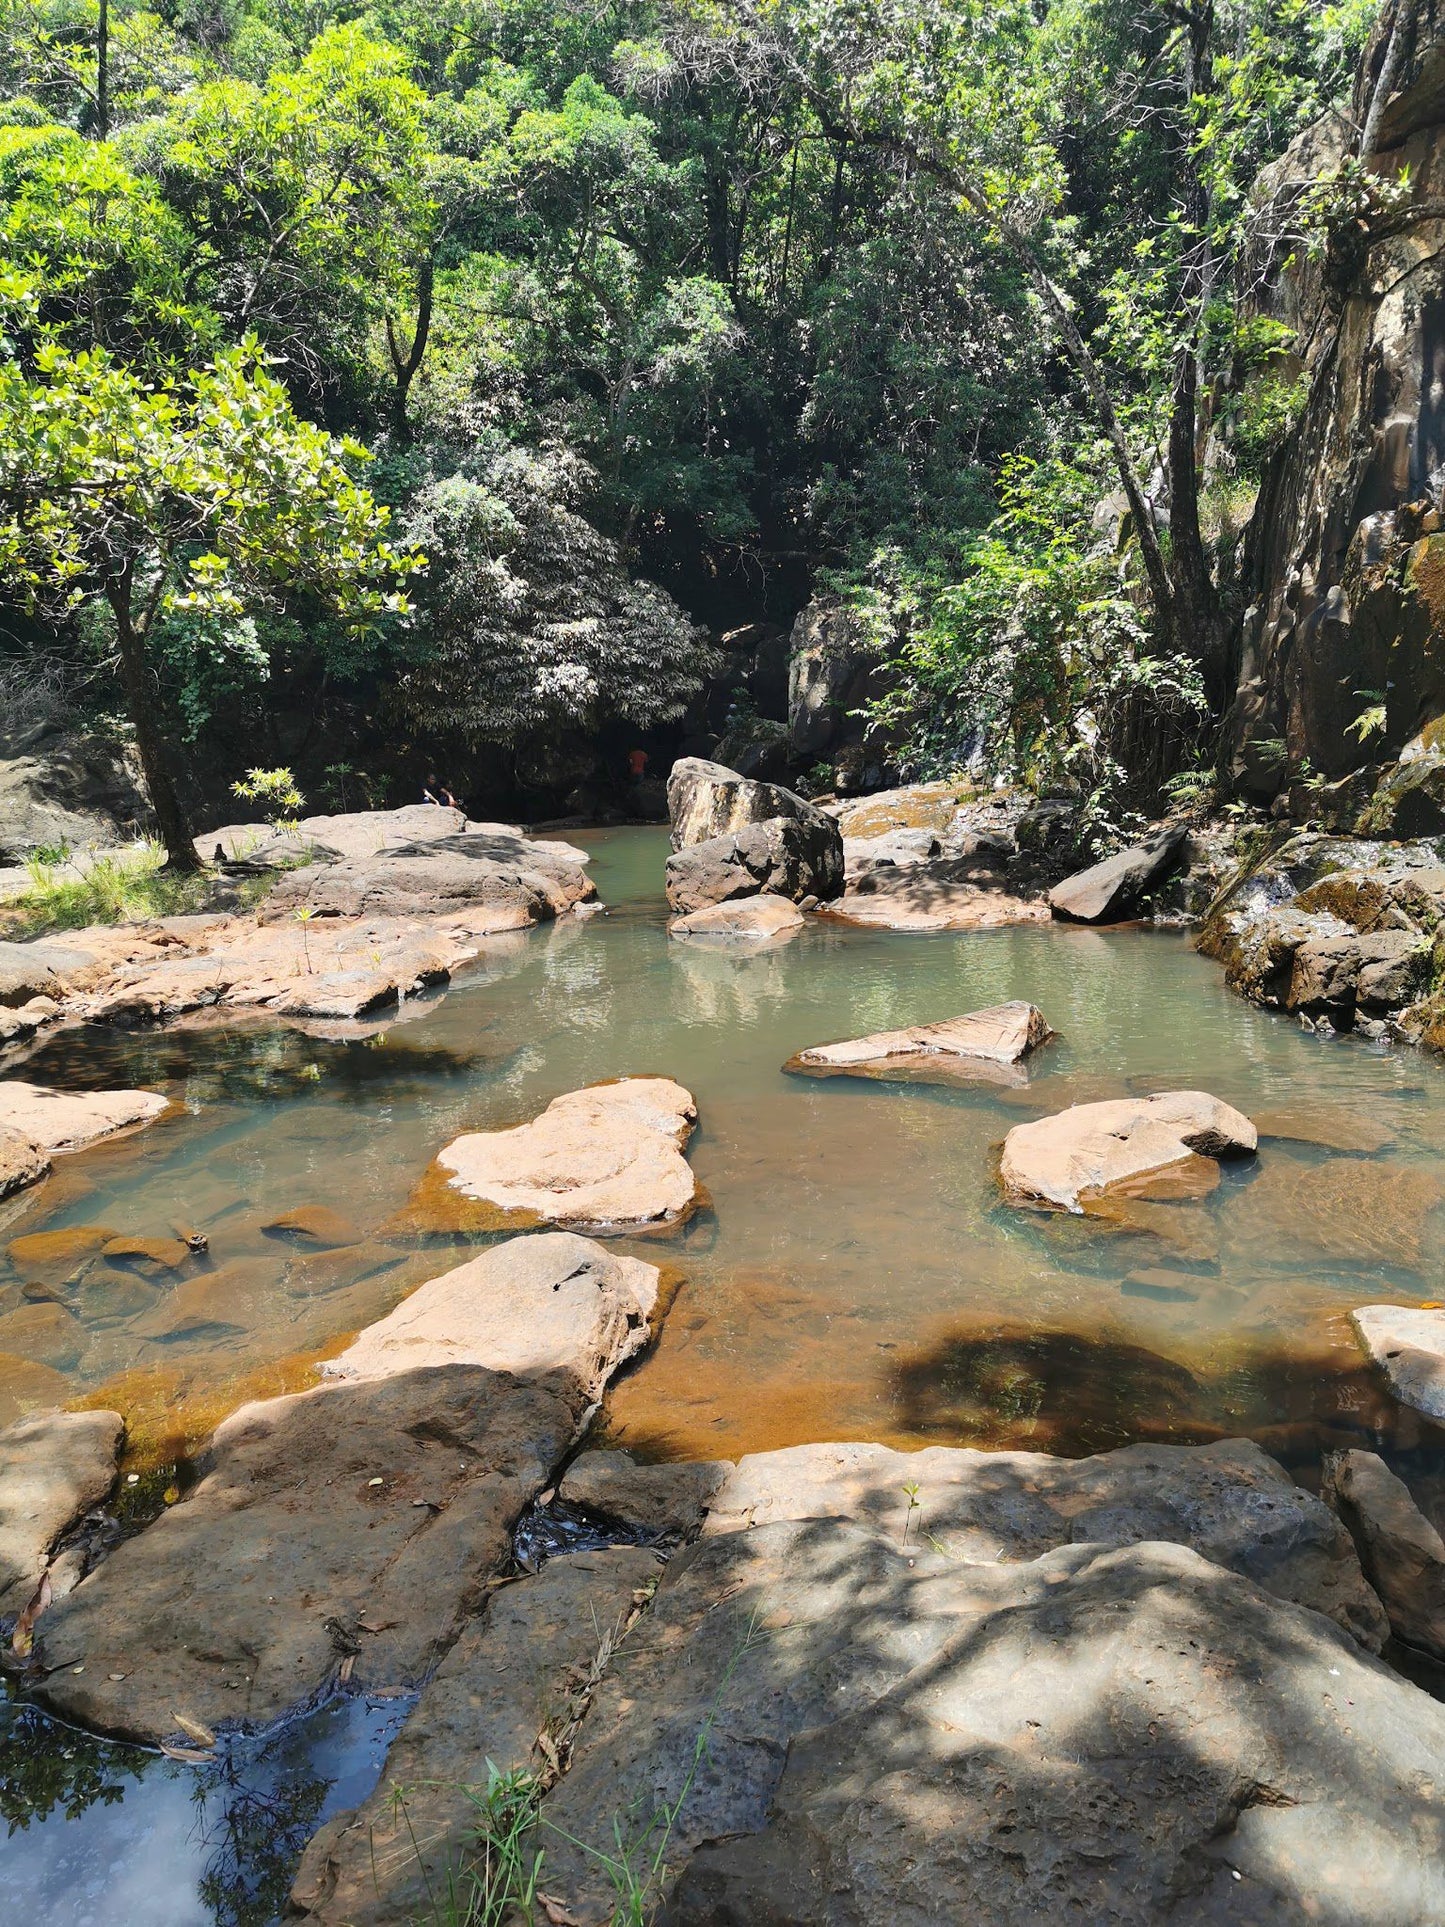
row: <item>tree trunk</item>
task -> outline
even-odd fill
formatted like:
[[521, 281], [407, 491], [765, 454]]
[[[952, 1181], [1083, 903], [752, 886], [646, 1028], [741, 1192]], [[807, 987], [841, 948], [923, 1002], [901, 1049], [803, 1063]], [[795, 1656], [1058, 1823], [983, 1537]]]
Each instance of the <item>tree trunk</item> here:
[[109, 11], [108, 0], [99, 0], [97, 43], [96, 116], [96, 137], [100, 140], [108, 140], [110, 129], [109, 70]]
[[419, 270], [416, 319], [409, 348], [403, 356], [391, 316], [387, 315], [385, 324], [388, 347], [394, 373], [392, 408], [392, 434], [399, 446], [410, 446], [414, 438], [409, 419], [408, 405], [410, 388], [426, 352], [433, 312], [434, 294], [434, 259], [429, 255]]
[[129, 579], [120, 579], [107, 594], [115, 617], [123, 684], [146, 785], [170, 867], [179, 872], [194, 872], [202, 867], [165, 762], [164, 742], [150, 685], [142, 638], [138, 636], [132, 623]]

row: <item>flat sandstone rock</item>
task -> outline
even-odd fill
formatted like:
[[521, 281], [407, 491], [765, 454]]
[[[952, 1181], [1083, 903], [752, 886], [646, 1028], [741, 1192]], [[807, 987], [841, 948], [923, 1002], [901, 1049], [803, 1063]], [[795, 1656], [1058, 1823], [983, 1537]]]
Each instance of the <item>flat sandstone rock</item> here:
[[850, 1075], [869, 1077], [970, 1078], [1013, 1067], [1055, 1034], [1039, 1009], [1027, 1002], [1015, 1001], [973, 1012], [938, 1024], [915, 1026], [833, 1044], [811, 1047], [795, 1054], [783, 1067], [785, 1071], [823, 1076]]
[[769, 894], [720, 903], [671, 920], [668, 927], [669, 937], [680, 940], [698, 940], [752, 946], [784, 942], [804, 927], [804, 915], [791, 900]]
[[1078, 1106], [1011, 1130], [1005, 1139], [999, 1175], [1009, 1201], [1046, 1204], [1078, 1213], [1087, 1200], [1124, 1189], [1147, 1196], [1150, 1180], [1161, 1180], [1167, 1188], [1170, 1167], [1187, 1167], [1192, 1158], [1216, 1159], [1253, 1155], [1258, 1147], [1255, 1126], [1239, 1112], [1203, 1091], [1183, 1091]]
[[59, 1092], [15, 1079], [0, 1080], [0, 1130], [16, 1133], [49, 1155], [73, 1152], [119, 1132], [151, 1122], [171, 1108], [170, 1100], [158, 1093], [137, 1090], [106, 1092]]
[[890, 866], [872, 869], [850, 881], [842, 896], [825, 907], [827, 915], [857, 925], [920, 933], [993, 929], [1014, 924], [1048, 922], [1050, 913], [1046, 901], [1017, 895], [999, 877], [970, 859], [924, 860], [905, 867]]
[[697, 1120], [694, 1100], [683, 1087], [666, 1078], [634, 1077], [563, 1094], [533, 1121], [505, 1131], [467, 1133], [452, 1142], [439, 1155], [408, 1208], [408, 1217], [422, 1226], [434, 1220], [440, 1228], [517, 1229], [548, 1225], [596, 1231], [681, 1223], [696, 1209], [701, 1192], [683, 1152]]
[[1376, 1303], [1350, 1312], [1351, 1321], [1368, 1354], [1384, 1373], [1395, 1398], [1439, 1423], [1445, 1423], [1445, 1312]]

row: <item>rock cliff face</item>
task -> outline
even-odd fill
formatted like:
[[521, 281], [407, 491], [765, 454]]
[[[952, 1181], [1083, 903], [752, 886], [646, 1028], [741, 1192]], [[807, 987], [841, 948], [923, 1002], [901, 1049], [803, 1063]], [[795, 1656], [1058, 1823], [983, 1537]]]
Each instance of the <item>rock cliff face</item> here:
[[[1265, 800], [1279, 792], [1306, 757], [1314, 771], [1338, 780], [1372, 763], [1429, 755], [1432, 726], [1445, 715], [1445, 532], [1440, 523], [1445, 460], [1445, 6], [1438, 0], [1400, 0], [1408, 18], [1408, 55], [1384, 111], [1368, 174], [1377, 181], [1363, 218], [1341, 206], [1319, 260], [1301, 245], [1301, 198], [1312, 182], [1347, 159], [1379, 75], [1392, 16], [1389, 11], [1362, 66], [1352, 120], [1334, 116], [1307, 130], [1260, 180], [1253, 269], [1263, 311], [1297, 329], [1297, 366], [1308, 382], [1308, 399], [1295, 430], [1266, 473], [1246, 542], [1237, 692], [1226, 727], [1224, 759], [1240, 792]], [[1384, 697], [1384, 731], [1360, 742], [1350, 725]], [[1365, 806], [1375, 786], [1371, 775], [1352, 786], [1351, 807]]]

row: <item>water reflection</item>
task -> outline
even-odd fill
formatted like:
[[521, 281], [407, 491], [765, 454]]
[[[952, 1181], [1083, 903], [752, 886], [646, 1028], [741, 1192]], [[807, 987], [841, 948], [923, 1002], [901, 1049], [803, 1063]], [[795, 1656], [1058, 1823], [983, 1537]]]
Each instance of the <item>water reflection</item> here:
[[[690, 1154], [715, 1208], [666, 1250], [684, 1282], [656, 1351], [614, 1391], [607, 1416], [616, 1436], [644, 1448], [710, 1456], [845, 1434], [911, 1442], [943, 1435], [899, 1377], [899, 1361], [966, 1329], [1017, 1324], [1150, 1353], [1211, 1386], [1222, 1355], [1310, 1359], [1331, 1351], [1341, 1312], [1355, 1302], [1440, 1297], [1445, 1081], [1413, 1055], [1320, 1041], [1227, 995], [1217, 970], [1175, 935], [1043, 927], [923, 937], [815, 923], [778, 950], [710, 949], [669, 942], [660, 891], [666, 834], [633, 830], [595, 836], [597, 884], [613, 912], [528, 933], [404, 1029], [340, 1043], [250, 1024], [193, 1032], [64, 1034], [33, 1057], [35, 1077], [156, 1084], [191, 1107], [150, 1133], [72, 1161], [6, 1219], [5, 1239], [52, 1227], [171, 1240], [178, 1223], [205, 1233], [210, 1247], [168, 1270], [106, 1257], [100, 1241], [63, 1277], [0, 1264], [0, 1418], [57, 1389], [120, 1405], [142, 1458], [171, 1459], [241, 1396], [303, 1384], [315, 1360], [454, 1257], [404, 1234], [399, 1215], [437, 1150], [461, 1130], [515, 1125], [578, 1084], [647, 1070], [676, 1077], [696, 1094], [701, 1123]], [[1280, 1115], [1255, 1167], [1230, 1170], [1207, 1199], [1122, 1204], [1107, 1221], [1018, 1212], [999, 1203], [996, 1148], [1012, 1124], [1073, 1102], [1183, 1084], [1203, 1086], [1250, 1113]], [[1022, 1089], [788, 1078], [781, 1066], [806, 1045], [948, 1016], [1013, 997], [1037, 1002], [1061, 1035]], [[354, 1240], [309, 1251], [267, 1235], [277, 1214], [323, 1204], [349, 1221]], [[1123, 1429], [1145, 1436], [1168, 1389], [1145, 1372], [1120, 1407]], [[1051, 1403], [1090, 1409], [1089, 1373], [1077, 1358], [1048, 1376]], [[1276, 1381], [1263, 1369], [1236, 1422], [1266, 1428]], [[1329, 1141], [1307, 1141], [1312, 1117]]]
[[323, 1820], [364, 1800], [380, 1776], [387, 1749], [413, 1703], [409, 1698], [380, 1699], [358, 1694], [340, 1697], [256, 1740], [222, 1740], [214, 1763], [190, 1766], [138, 1748], [109, 1744], [68, 1729], [21, 1702], [0, 1706], [0, 1809], [8, 1834], [0, 1849], [0, 1876], [10, 1917], [58, 1927], [239, 1927], [267, 1927], [281, 1915], [303, 1847]]

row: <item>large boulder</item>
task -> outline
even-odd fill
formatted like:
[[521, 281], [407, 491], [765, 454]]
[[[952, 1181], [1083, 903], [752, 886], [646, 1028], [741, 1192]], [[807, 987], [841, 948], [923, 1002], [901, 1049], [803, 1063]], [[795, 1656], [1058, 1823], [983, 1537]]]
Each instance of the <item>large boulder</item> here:
[[[386, 1320], [341, 1362], [355, 1376], [240, 1408], [215, 1433], [208, 1472], [194, 1491], [117, 1550], [42, 1622], [45, 1698], [65, 1716], [110, 1733], [154, 1741], [192, 1725], [236, 1721], [264, 1725], [338, 1676], [388, 1689], [419, 1681], [435, 1667], [509, 1555], [514, 1522], [567, 1454], [608, 1373], [645, 1340], [657, 1273], [576, 1238], [561, 1235], [501, 1245], [480, 1265], [420, 1288], [410, 1321]], [[598, 1294], [622, 1311], [598, 1321]], [[612, 1337], [613, 1351], [599, 1355], [599, 1335]]]
[[675, 761], [668, 779], [668, 803], [674, 852], [753, 825], [783, 818], [809, 821], [826, 815], [800, 796], [776, 784], [752, 780], [719, 763], [688, 757]]
[[1438, 1423], [1445, 1423], [1445, 1312], [1388, 1304], [1374, 1304], [1352, 1310], [1350, 1319], [1367, 1353], [1384, 1374], [1394, 1398]]
[[1131, 913], [1150, 892], [1162, 884], [1183, 857], [1189, 834], [1185, 825], [1168, 826], [1147, 842], [1132, 846], [1056, 884], [1049, 892], [1049, 904], [1056, 915], [1069, 920], [1090, 923], [1115, 921]]
[[1154, 1178], [1168, 1183], [1170, 1171], [1200, 1160], [1252, 1156], [1257, 1149], [1257, 1132], [1248, 1118], [1209, 1094], [1196, 1091], [1182, 1091], [1075, 1106], [1055, 1115], [1013, 1128], [1005, 1139], [1000, 1168], [1002, 1186], [1009, 1201], [1044, 1204], [1076, 1212], [1089, 1200], [1120, 1191], [1146, 1196]]
[[21, 1612], [33, 1595], [57, 1539], [85, 1513], [105, 1499], [115, 1481], [117, 1456], [124, 1429], [119, 1413], [91, 1411], [49, 1415], [21, 1420], [0, 1431], [0, 1618]]
[[1380, 1602], [1364, 1579], [1348, 1535], [1324, 1503], [1295, 1484], [1281, 1466], [1250, 1441], [1235, 1438], [1200, 1447], [1134, 1445], [1074, 1460], [1042, 1452], [1001, 1452], [945, 1447], [903, 1452], [872, 1443], [834, 1443], [749, 1455], [741, 1460], [712, 1497], [704, 1532], [712, 1536], [778, 1524], [844, 1518], [891, 1541], [901, 1536], [970, 1565], [1029, 1560], [1073, 1540], [1122, 1545], [1149, 1539], [1177, 1541], [1280, 1597], [1331, 1617], [1370, 1651], [1378, 1651], [1389, 1631]]
[[521, 1229], [545, 1224], [604, 1231], [681, 1223], [696, 1210], [700, 1197], [698, 1183], [683, 1153], [698, 1116], [691, 1094], [669, 1079], [637, 1076], [560, 1095], [534, 1120], [507, 1130], [466, 1133], [442, 1149], [406, 1211], [418, 1228]]
[[779, 816], [680, 847], [666, 865], [666, 894], [673, 912], [685, 916], [730, 900], [772, 893], [797, 902], [810, 898], [825, 902], [843, 892], [845, 876], [842, 839], [834, 820], [811, 809], [807, 815]]
[[0, 715], [0, 864], [18, 863], [38, 850], [111, 848], [132, 841], [150, 822], [150, 812], [141, 787], [133, 746], [122, 738], [42, 724], [17, 733], [9, 727], [11, 717]]
[[802, 757], [815, 757], [834, 750], [846, 737], [859, 734], [856, 724], [850, 729], [850, 716], [873, 691], [879, 652], [858, 615], [835, 598], [817, 598], [802, 611], [793, 626], [789, 651], [788, 698], [789, 725], [793, 747]]
[[[378, 855], [385, 851], [420, 846], [465, 834], [470, 826], [463, 810], [417, 803], [395, 809], [310, 816], [282, 829], [254, 823], [224, 825], [195, 838], [196, 853], [209, 862], [219, 848], [225, 860], [266, 865], [299, 861], [329, 861]], [[486, 826], [490, 829], [504, 828], [519, 839], [523, 832], [510, 826]]]
[[1407, 1486], [1372, 1452], [1354, 1449], [1332, 1455], [1326, 1464], [1322, 1493], [1350, 1530], [1364, 1572], [1383, 1602], [1393, 1634], [1401, 1641], [1445, 1660], [1445, 1541], [1416, 1504]]
[[845, 1075], [883, 1079], [897, 1078], [921, 1081], [987, 1079], [1010, 1071], [1055, 1034], [1039, 1009], [1027, 1002], [1013, 1001], [931, 1025], [918, 1025], [844, 1042], [805, 1048], [787, 1061], [784, 1071], [821, 1076]]

